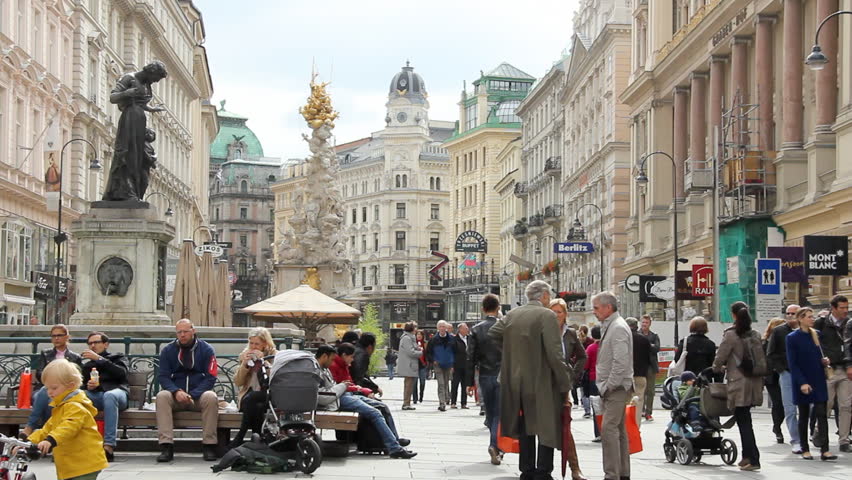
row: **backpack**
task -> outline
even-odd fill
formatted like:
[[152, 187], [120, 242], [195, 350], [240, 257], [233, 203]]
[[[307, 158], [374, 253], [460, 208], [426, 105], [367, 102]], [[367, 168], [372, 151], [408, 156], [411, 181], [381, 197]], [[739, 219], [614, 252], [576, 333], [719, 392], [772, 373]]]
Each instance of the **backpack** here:
[[233, 471], [261, 474], [269, 474], [292, 471], [292, 469], [286, 458], [266, 445], [260, 442], [259, 437], [228, 451], [216, 465], [210, 467], [213, 472], [219, 472], [229, 468]]
[[746, 377], [763, 377], [769, 374], [768, 364], [765, 352], [759, 335], [756, 331], [751, 330], [746, 337], [741, 337], [744, 348], [744, 356], [740, 363], [740, 367]]

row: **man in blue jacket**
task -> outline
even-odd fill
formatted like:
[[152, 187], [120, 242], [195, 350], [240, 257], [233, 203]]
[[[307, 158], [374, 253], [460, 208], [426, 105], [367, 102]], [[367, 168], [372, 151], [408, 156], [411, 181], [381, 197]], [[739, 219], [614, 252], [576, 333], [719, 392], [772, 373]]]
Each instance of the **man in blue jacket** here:
[[157, 458], [157, 462], [168, 462], [174, 459], [174, 431], [173, 412], [186, 410], [202, 412], [203, 444], [203, 458], [207, 461], [215, 461], [217, 457], [216, 447], [217, 443], [218, 399], [213, 389], [217, 377], [218, 367], [214, 349], [207, 343], [197, 338], [192, 322], [187, 319], [180, 319], [175, 326], [177, 340], [165, 346], [159, 356], [159, 381], [161, 389], [156, 398], [156, 415], [159, 442], [162, 452]]
[[431, 339], [427, 345], [427, 358], [433, 363], [436, 379], [438, 383], [439, 411], [446, 411], [446, 404], [450, 402], [449, 387], [449, 383], [452, 376], [455, 356], [454, 353], [454, 336], [448, 332], [451, 324], [441, 319], [437, 324], [438, 333]]

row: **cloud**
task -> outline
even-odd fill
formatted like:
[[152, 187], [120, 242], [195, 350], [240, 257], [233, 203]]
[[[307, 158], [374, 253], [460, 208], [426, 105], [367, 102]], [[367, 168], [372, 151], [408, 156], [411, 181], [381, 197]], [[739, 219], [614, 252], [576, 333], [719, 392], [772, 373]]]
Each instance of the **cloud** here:
[[468, 85], [483, 71], [506, 61], [534, 76], [543, 76], [570, 41], [572, 15], [580, 0], [543, 0], [520, 4], [515, 1], [464, 2], [445, 0], [403, 4], [386, 0], [351, 1], [329, 0], [322, 3], [268, 0], [243, 1], [238, 8], [228, 0], [207, 0], [197, 3], [204, 16], [207, 48], [214, 86], [214, 100], [227, 99], [227, 110], [249, 117], [248, 125], [259, 137], [267, 156], [290, 158], [309, 155], [300, 134], [309, 131], [297, 110], [305, 101], [313, 64], [324, 80], [332, 80], [329, 89], [335, 108], [342, 114], [334, 133], [339, 143], [367, 136], [384, 127], [385, 107], [390, 80], [407, 59], [424, 78], [429, 93], [431, 119], [454, 121], [458, 118], [458, 98], [465, 80]]

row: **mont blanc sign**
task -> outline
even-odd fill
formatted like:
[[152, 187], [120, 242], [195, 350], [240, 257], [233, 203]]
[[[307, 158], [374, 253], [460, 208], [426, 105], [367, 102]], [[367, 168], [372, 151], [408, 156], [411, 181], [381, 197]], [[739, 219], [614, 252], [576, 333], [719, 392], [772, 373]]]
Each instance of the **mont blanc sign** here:
[[458, 236], [455, 245], [455, 252], [476, 253], [487, 253], [487, 240], [477, 231], [470, 230], [462, 233]]
[[849, 268], [848, 251], [848, 240], [846, 236], [805, 236], [804, 240], [805, 262], [805, 271], [808, 276], [841, 276], [848, 275]]

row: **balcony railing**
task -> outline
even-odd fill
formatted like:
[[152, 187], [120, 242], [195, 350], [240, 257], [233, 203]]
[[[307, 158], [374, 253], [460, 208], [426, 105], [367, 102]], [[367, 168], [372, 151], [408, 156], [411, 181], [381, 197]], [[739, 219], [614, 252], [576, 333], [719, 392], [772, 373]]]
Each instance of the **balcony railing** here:
[[227, 194], [229, 195], [240, 194], [249, 196], [267, 196], [271, 197], [274, 195], [269, 187], [250, 187], [243, 190], [240, 185], [228, 185], [226, 186], [220, 186], [217, 188], [212, 188], [210, 194], [215, 195]]
[[447, 279], [443, 281], [445, 288], [459, 287], [462, 286], [477, 285], [490, 284], [495, 285], [499, 284], [499, 276], [496, 274], [484, 274], [472, 275], [462, 277]]
[[530, 232], [534, 233], [541, 230], [544, 225], [544, 216], [541, 214], [535, 214], [530, 218], [529, 222], [529, 226]]
[[563, 206], [560, 204], [548, 205], [550, 206], [545, 207], [544, 216], [545, 222], [550, 223], [558, 222], [563, 214]]
[[561, 156], [548, 158], [545, 162], [544, 172], [549, 175], [553, 176], [557, 176], [561, 174]]
[[514, 195], [518, 197], [522, 197], [527, 196], [528, 192], [528, 188], [527, 182], [519, 182], [515, 184], [514, 191]]
[[529, 233], [528, 226], [526, 222], [526, 218], [523, 219], [516, 222], [512, 229], [512, 234], [516, 240], [520, 240], [526, 237]]

